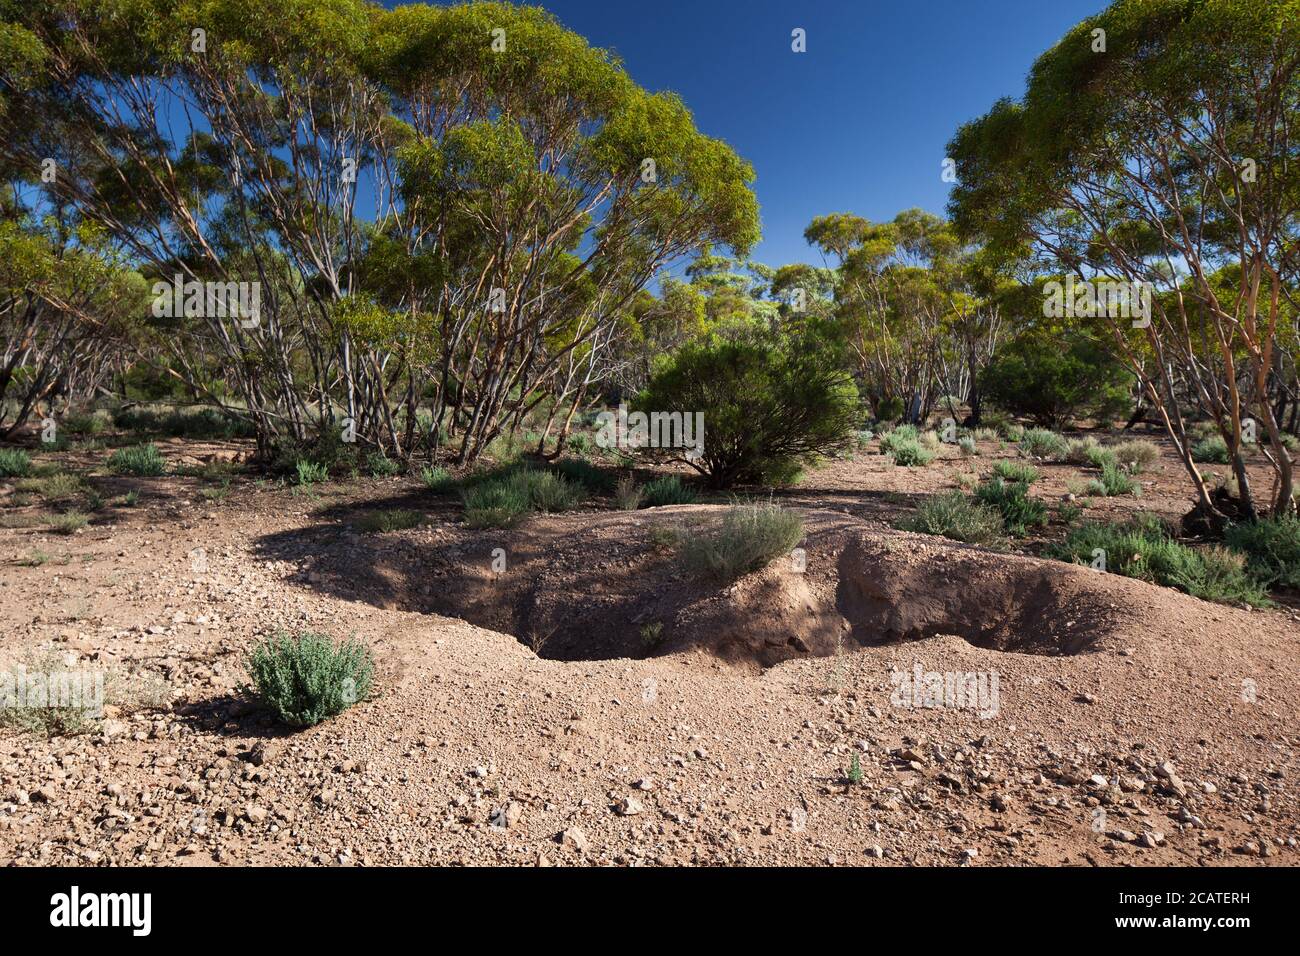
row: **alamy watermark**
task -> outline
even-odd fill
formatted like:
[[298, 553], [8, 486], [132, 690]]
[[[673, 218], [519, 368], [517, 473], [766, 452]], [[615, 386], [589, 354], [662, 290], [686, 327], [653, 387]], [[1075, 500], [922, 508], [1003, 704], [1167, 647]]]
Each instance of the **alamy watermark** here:
[[626, 405], [620, 404], [617, 413], [605, 411], [596, 416], [599, 430], [596, 436], [596, 444], [603, 449], [636, 450], [644, 448], [665, 449], [684, 449], [686, 458], [694, 460], [704, 453], [704, 412], [628, 412]]
[[94, 718], [102, 717], [104, 700], [104, 675], [102, 671], [80, 670], [52, 671], [29, 671], [23, 664], [17, 664], [10, 670], [0, 670], [0, 710], [23, 709], [45, 710], [50, 709], [79, 710]]
[[890, 701], [896, 707], [910, 709], [965, 709], [975, 711], [981, 720], [996, 717], [999, 712], [999, 674], [995, 671], [925, 671], [918, 662], [911, 671], [892, 669], [889, 677], [895, 688]]
[[1077, 280], [1070, 274], [1063, 283], [1054, 280], [1046, 283], [1043, 288], [1044, 298], [1043, 313], [1046, 318], [1087, 318], [1099, 316], [1131, 319], [1134, 328], [1145, 328], [1150, 325], [1153, 284], [1149, 282], [1135, 282], [1104, 280]]
[[187, 280], [178, 272], [170, 282], [163, 281], [155, 282], [152, 288], [152, 315], [156, 318], [200, 317], [209, 318], [228, 318], [238, 320], [241, 327], [251, 329], [260, 326], [260, 282], [230, 282]]

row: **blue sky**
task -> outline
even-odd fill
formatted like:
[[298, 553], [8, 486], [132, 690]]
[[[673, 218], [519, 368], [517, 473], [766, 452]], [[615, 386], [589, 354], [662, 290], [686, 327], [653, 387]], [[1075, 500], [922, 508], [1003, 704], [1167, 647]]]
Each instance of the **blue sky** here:
[[[765, 236], [753, 257], [770, 265], [821, 260], [801, 236], [813, 216], [847, 210], [880, 221], [914, 205], [942, 214], [949, 186], [940, 180], [945, 145], [959, 124], [984, 113], [999, 96], [1021, 94], [1030, 64], [1077, 22], [1107, 6], [1103, 0], [613, 0], [533, 0], [595, 45], [617, 51], [633, 78], [650, 90], [676, 90], [691, 109], [701, 130], [726, 140], [755, 167]], [[807, 53], [791, 53], [791, 31], [798, 26], [807, 32]]]

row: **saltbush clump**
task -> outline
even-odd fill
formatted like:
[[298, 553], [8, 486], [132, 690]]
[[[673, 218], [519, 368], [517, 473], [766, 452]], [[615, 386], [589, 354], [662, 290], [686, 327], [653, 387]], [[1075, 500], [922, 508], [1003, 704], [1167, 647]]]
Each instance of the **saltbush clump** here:
[[119, 449], [112, 454], [108, 460], [108, 466], [115, 474], [127, 474], [144, 477], [155, 477], [164, 474], [166, 467], [165, 460], [154, 444], [149, 443]]
[[256, 647], [247, 658], [246, 665], [258, 697], [290, 726], [311, 726], [340, 713], [356, 702], [366, 699], [371, 691], [374, 667], [370, 651], [353, 639], [336, 645], [328, 636], [303, 632], [297, 636], [279, 635]]
[[0, 478], [21, 478], [27, 476], [31, 470], [31, 458], [25, 450], [14, 448], [0, 449]]
[[1292, 513], [1274, 517], [1262, 517], [1252, 522], [1244, 522], [1230, 526], [1225, 533], [1225, 543], [1246, 555], [1247, 570], [1266, 587], [1300, 588], [1300, 517]]
[[944, 537], [954, 540], [975, 544], [995, 544], [1001, 540], [1003, 532], [1003, 520], [999, 512], [993, 508], [970, 498], [958, 490], [928, 497], [919, 504], [915, 515], [899, 523], [899, 529]]
[[682, 543], [682, 558], [690, 572], [706, 574], [724, 582], [763, 568], [775, 558], [792, 550], [803, 537], [804, 529], [802, 517], [775, 504], [743, 504], [730, 507], [714, 532], [687, 536]]
[[1024, 431], [1019, 440], [1019, 446], [1023, 454], [1029, 457], [1047, 461], [1057, 461], [1065, 458], [1069, 449], [1068, 443], [1061, 435], [1048, 429], [1035, 428]]

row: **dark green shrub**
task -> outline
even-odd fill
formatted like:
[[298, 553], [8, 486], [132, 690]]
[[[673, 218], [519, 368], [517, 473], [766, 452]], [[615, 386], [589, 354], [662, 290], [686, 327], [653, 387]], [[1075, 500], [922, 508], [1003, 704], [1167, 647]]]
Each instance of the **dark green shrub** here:
[[1009, 482], [996, 477], [977, 486], [974, 496], [984, 504], [994, 509], [1001, 515], [1006, 532], [1016, 536], [1024, 536], [1029, 528], [1046, 524], [1047, 509], [1043, 502], [1029, 496], [1029, 486], [1022, 482]]
[[1090, 481], [1087, 487], [1089, 494], [1110, 497], [1130, 494], [1136, 496], [1141, 496], [1141, 488], [1137, 481], [1132, 478], [1127, 471], [1113, 460], [1108, 460], [1101, 465], [1101, 477]]
[[341, 712], [351, 705], [368, 697], [373, 679], [373, 662], [369, 651], [360, 643], [350, 640], [337, 645], [324, 635], [304, 633], [294, 637], [280, 635], [261, 644], [247, 657], [246, 666], [257, 694], [284, 722], [292, 726], [310, 726]]
[[295, 475], [297, 484], [306, 487], [319, 483], [327, 481], [330, 473], [325, 465], [306, 459], [299, 459], [295, 464]]
[[[704, 413], [704, 430], [701, 454], [688, 462], [706, 476], [713, 487], [728, 487], [743, 482], [766, 483], [790, 481], [803, 465], [848, 443], [861, 412], [852, 378], [843, 369], [835, 350], [809, 337], [792, 339], [775, 332], [752, 332], [740, 340], [699, 341], [688, 344], [662, 363], [634, 404], [642, 412]], [[684, 449], [669, 453], [672, 457], [685, 458]]]
[[421, 480], [427, 488], [435, 493], [445, 493], [455, 488], [456, 481], [451, 472], [446, 467], [435, 467], [425, 466], [421, 469], [420, 476]]
[[941, 536], [958, 541], [976, 544], [993, 544], [1001, 540], [1004, 526], [1001, 514], [995, 509], [976, 501], [959, 491], [951, 491], [926, 498], [919, 504], [915, 515], [899, 523], [902, 530]]
[[887, 422], [897, 421], [902, 418], [905, 410], [903, 398], [896, 396], [888, 396], [876, 404], [876, 421]]
[[521, 467], [513, 467], [497, 473], [492, 477], [477, 480], [463, 490], [462, 495], [465, 505], [465, 518], [470, 527], [510, 527], [534, 511], [555, 512], [570, 510], [582, 499], [582, 489], [553, 472]]
[[372, 452], [366, 456], [366, 469], [372, 478], [386, 478], [395, 476], [402, 471], [402, 463], [391, 460], [379, 452]]
[[1262, 517], [1253, 522], [1244, 522], [1230, 526], [1225, 533], [1225, 544], [1247, 555], [1247, 569], [1253, 577], [1267, 587], [1300, 588], [1300, 518], [1293, 514], [1285, 514], [1278, 517]]
[[1046, 461], [1060, 461], [1067, 457], [1070, 450], [1069, 443], [1059, 434], [1048, 429], [1035, 428], [1024, 431], [1019, 439], [1020, 452], [1030, 457]]
[[21, 478], [27, 476], [31, 471], [31, 457], [25, 450], [16, 448], [2, 448], [0, 452], [0, 478]]
[[592, 493], [600, 494], [613, 490], [615, 478], [609, 473], [584, 459], [576, 458], [566, 458], [557, 462], [554, 467], [561, 475]]
[[641, 490], [645, 508], [694, 503], [698, 499], [695, 491], [684, 484], [679, 476], [671, 475], [653, 479], [645, 484]]
[[775, 505], [759, 504], [746, 504], [729, 507], [716, 529], [711, 532], [686, 536], [681, 543], [683, 562], [692, 573], [706, 574], [720, 580], [731, 580], [764, 567], [773, 559], [792, 550], [803, 537], [803, 520], [799, 515]]
[[1194, 444], [1191, 451], [1193, 460], [1198, 463], [1221, 464], [1228, 464], [1230, 459], [1228, 447], [1222, 436], [1215, 434], [1209, 436]]
[[1061, 341], [1039, 334], [1028, 334], [1007, 343], [980, 375], [980, 386], [986, 399], [1016, 415], [1023, 416], [1042, 426], [1059, 429], [1075, 418], [1084, 416], [1108, 419], [1124, 412], [1130, 404], [1131, 375], [1098, 344], [1085, 336], [1070, 334]]
[[166, 469], [166, 463], [159, 451], [152, 443], [120, 448], [109, 457], [107, 464], [114, 473], [149, 477], [163, 475]]
[[994, 475], [1007, 481], [1020, 482], [1026, 484], [1031, 484], [1039, 479], [1040, 473], [1038, 469], [1028, 463], [1008, 460], [999, 460], [994, 467]]

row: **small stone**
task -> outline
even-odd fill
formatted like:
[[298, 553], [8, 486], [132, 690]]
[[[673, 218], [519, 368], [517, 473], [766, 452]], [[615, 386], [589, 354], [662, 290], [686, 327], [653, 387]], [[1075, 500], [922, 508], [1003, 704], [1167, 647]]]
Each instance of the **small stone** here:
[[559, 842], [564, 846], [570, 847], [580, 853], [584, 853], [588, 845], [588, 841], [586, 836], [580, 828], [572, 827], [561, 832], [559, 836]]
[[1142, 846], [1149, 848], [1154, 848], [1164, 842], [1165, 839], [1164, 834], [1158, 831], [1148, 831], [1143, 832], [1140, 841]]
[[625, 797], [616, 803], [616, 812], [622, 816], [630, 816], [637, 815], [644, 812], [644, 807], [640, 801], [633, 797]]

